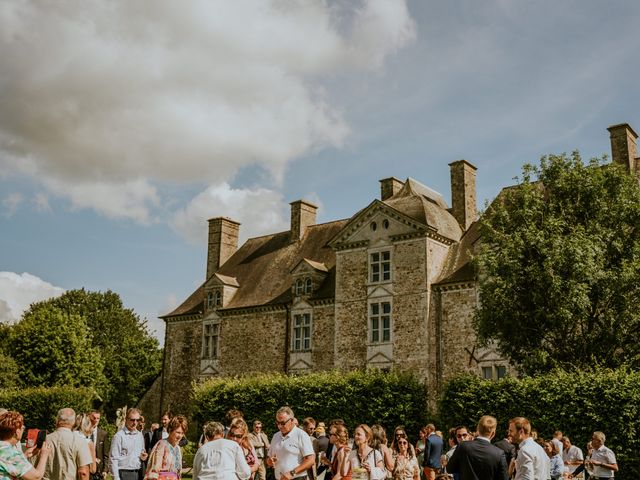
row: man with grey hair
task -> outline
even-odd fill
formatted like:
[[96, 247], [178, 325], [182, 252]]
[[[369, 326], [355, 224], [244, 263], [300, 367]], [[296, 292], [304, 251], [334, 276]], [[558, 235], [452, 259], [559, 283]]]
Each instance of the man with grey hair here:
[[606, 438], [604, 433], [600, 431], [595, 431], [592, 436], [591, 442], [593, 449], [590, 459], [585, 462], [593, 467], [593, 471], [592, 478], [605, 479], [614, 478], [614, 472], [618, 471], [617, 461], [614, 453], [607, 447], [604, 444]]
[[276, 414], [276, 424], [279, 431], [272, 437], [269, 449], [267, 464], [275, 469], [275, 480], [289, 480], [306, 477], [308, 469], [312, 467], [315, 461], [315, 454], [311, 440], [308, 434], [294, 424], [295, 415], [290, 407], [286, 406], [280, 408]]
[[193, 461], [193, 480], [247, 480], [251, 475], [251, 470], [247, 463], [242, 450], [237, 442], [224, 438], [224, 433], [225, 427], [221, 424], [217, 422], [208, 422], [204, 427], [204, 432], [205, 442], [197, 451]]
[[75, 410], [69, 408], [62, 408], [57, 415], [56, 430], [47, 436], [46, 440], [52, 450], [47, 462], [43, 479], [48, 480], [89, 480], [90, 469], [93, 459], [86, 440], [72, 431], [76, 418]]

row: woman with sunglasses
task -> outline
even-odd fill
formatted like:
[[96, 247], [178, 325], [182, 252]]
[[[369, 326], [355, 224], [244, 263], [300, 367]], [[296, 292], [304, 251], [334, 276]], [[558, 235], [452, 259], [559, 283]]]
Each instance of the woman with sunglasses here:
[[227, 438], [236, 442], [241, 448], [248, 465], [249, 465], [251, 472], [251, 478], [253, 478], [260, 466], [255, 449], [249, 440], [248, 431], [248, 427], [245, 421], [241, 418], [237, 418], [232, 421], [227, 434]]
[[334, 450], [332, 458], [331, 466], [332, 480], [351, 480], [351, 473], [350, 471], [345, 475], [343, 477], [341, 468], [346, 462], [347, 457], [350, 451], [348, 444], [349, 437], [347, 428], [343, 425], [337, 425], [331, 429], [334, 440]]
[[[397, 443], [400, 438], [407, 438], [407, 434], [405, 428], [402, 426], [397, 426], [394, 432], [394, 436], [391, 447], [392, 454], [394, 454], [398, 451], [397, 447]], [[414, 457], [416, 453], [413, 445], [409, 444], [409, 449]]]
[[392, 470], [392, 476], [393, 480], [419, 480], [419, 471], [420, 469], [416, 457], [411, 448], [412, 447], [406, 435], [398, 435], [395, 439], [392, 448], [394, 455], [394, 466]]

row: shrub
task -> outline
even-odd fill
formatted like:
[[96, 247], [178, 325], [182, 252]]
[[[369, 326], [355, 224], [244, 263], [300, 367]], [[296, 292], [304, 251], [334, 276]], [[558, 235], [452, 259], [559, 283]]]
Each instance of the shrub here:
[[527, 417], [542, 438], [549, 438], [555, 430], [560, 430], [584, 451], [593, 431], [600, 430], [606, 434], [606, 445], [615, 452], [621, 473], [616, 473], [616, 479], [637, 477], [640, 472], [640, 460], [637, 453], [640, 449], [639, 426], [637, 420], [640, 409], [640, 372], [630, 372], [624, 369], [584, 373], [570, 373], [558, 371], [539, 376], [519, 379], [507, 378], [497, 382], [486, 381], [472, 376], [459, 377], [449, 382], [443, 393], [439, 408], [441, 419], [444, 425], [452, 426], [463, 423], [473, 427], [481, 416], [487, 414], [495, 416], [499, 423], [497, 436], [501, 436], [508, 427], [508, 419], [518, 416]]
[[275, 414], [279, 407], [286, 405], [291, 407], [300, 421], [307, 416], [326, 422], [334, 418], [343, 418], [350, 430], [360, 423], [379, 423], [389, 431], [399, 425], [403, 425], [416, 439], [419, 428], [423, 425], [427, 415], [427, 393], [423, 383], [409, 374], [392, 372], [388, 373], [372, 370], [368, 371], [343, 372], [333, 371], [294, 376], [278, 374], [262, 374], [237, 378], [214, 378], [194, 387], [192, 401], [194, 418], [201, 424], [209, 420], [222, 421], [226, 412], [233, 408], [241, 409], [249, 425], [255, 419], [261, 419], [269, 434], [275, 431]]
[[56, 416], [59, 409], [67, 407], [72, 408], [77, 412], [85, 412], [91, 409], [95, 396], [94, 390], [87, 388], [55, 387], [37, 387], [18, 390], [14, 389], [0, 390], [0, 406], [12, 410], [16, 410], [24, 416], [26, 427], [54, 430], [55, 426]]

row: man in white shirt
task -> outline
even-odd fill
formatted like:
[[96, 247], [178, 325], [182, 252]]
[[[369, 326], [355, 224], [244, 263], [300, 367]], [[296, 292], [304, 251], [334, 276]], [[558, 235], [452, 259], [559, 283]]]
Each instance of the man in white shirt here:
[[221, 424], [217, 422], [208, 422], [204, 428], [205, 443], [197, 450], [193, 463], [193, 480], [247, 480], [251, 475], [251, 470], [247, 463], [242, 450], [237, 442], [223, 438], [225, 427]]
[[525, 417], [517, 417], [510, 420], [509, 425], [509, 432], [515, 444], [519, 444], [519, 448], [516, 459], [515, 466], [515, 480], [548, 480], [550, 473], [550, 459], [544, 450], [531, 436], [531, 424]]
[[143, 435], [136, 427], [141, 420], [141, 411], [135, 408], [130, 408], [127, 412], [125, 423], [125, 427], [119, 431], [114, 435], [110, 451], [111, 469], [114, 480], [138, 480], [138, 476], [143, 462], [147, 459], [148, 455], [146, 452]]
[[315, 456], [312, 443], [309, 436], [305, 431], [294, 425], [294, 413], [290, 407], [281, 407], [276, 413], [276, 424], [279, 431], [273, 436], [269, 449], [267, 464], [275, 469], [275, 480], [289, 480], [306, 477], [308, 469], [312, 467], [315, 460]]
[[[582, 465], [584, 461], [583, 453], [579, 447], [572, 445], [568, 437], [562, 437], [563, 449], [563, 461], [565, 466], [570, 474], [573, 474], [578, 466]], [[579, 472], [579, 476], [573, 478], [583, 479], [583, 474]]]
[[590, 459], [586, 462], [593, 466], [593, 475], [589, 478], [604, 479], [614, 478], [614, 472], [618, 471], [617, 461], [614, 453], [604, 445], [605, 439], [605, 433], [598, 431], [593, 433], [591, 441], [593, 448]]

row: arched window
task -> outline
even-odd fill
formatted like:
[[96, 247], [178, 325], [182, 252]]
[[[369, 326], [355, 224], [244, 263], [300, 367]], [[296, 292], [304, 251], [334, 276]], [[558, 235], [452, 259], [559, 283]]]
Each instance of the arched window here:
[[305, 294], [309, 294], [313, 292], [312, 291], [313, 283], [311, 278], [306, 278], [305, 283], [304, 292]]
[[217, 306], [221, 306], [222, 302], [222, 296], [220, 291], [218, 290], [216, 290], [214, 294], [214, 305]]
[[301, 279], [297, 279], [295, 285], [295, 295], [302, 295], [304, 292], [304, 281]]

